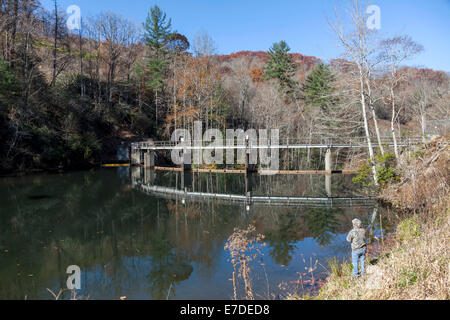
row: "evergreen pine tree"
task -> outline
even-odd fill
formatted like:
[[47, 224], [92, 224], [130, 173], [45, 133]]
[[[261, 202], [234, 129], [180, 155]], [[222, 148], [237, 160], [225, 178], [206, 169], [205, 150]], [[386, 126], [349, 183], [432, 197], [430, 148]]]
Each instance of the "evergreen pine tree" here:
[[336, 94], [336, 89], [334, 85], [336, 79], [333, 73], [327, 65], [320, 63], [313, 70], [306, 80], [306, 82], [302, 89], [302, 98], [304, 99], [307, 109], [319, 108], [317, 123], [318, 129], [322, 134], [326, 134], [331, 137], [339, 132], [338, 130], [342, 129], [342, 120], [338, 120], [343, 116], [339, 103], [339, 98]]
[[278, 43], [274, 43], [272, 47], [270, 48], [268, 53], [270, 57], [265, 68], [264, 73], [264, 77], [268, 80], [273, 79], [277, 79], [280, 87], [280, 91], [285, 93], [290, 94], [294, 91], [294, 88], [299, 84], [293, 78], [298, 67], [294, 63], [293, 58], [287, 54], [291, 50], [285, 41], [281, 41]]
[[171, 29], [171, 18], [166, 22], [166, 14], [156, 5], [152, 7], [144, 25], [144, 40], [147, 46], [155, 51], [156, 56], [159, 58], [162, 53], [166, 50], [166, 45], [172, 32]]
[[303, 97], [305, 101], [307, 108], [320, 107], [324, 111], [326, 111], [334, 105], [336, 104], [337, 100], [334, 95], [335, 89], [334, 85], [335, 77], [330, 69], [327, 65], [321, 63], [315, 67], [312, 72], [307, 78], [306, 83], [303, 88]]
[[163, 90], [164, 82], [163, 75], [165, 71], [166, 66], [166, 62], [162, 59], [155, 56], [156, 57], [151, 57], [147, 64], [149, 79], [149, 81], [145, 84], [156, 92], [162, 92]]
[[166, 55], [167, 49], [167, 43], [172, 32], [171, 29], [171, 18], [166, 22], [166, 14], [156, 5], [150, 8], [150, 12], [144, 25], [144, 40], [146, 44], [152, 51], [152, 55], [149, 59], [147, 66], [149, 76], [149, 80], [145, 84], [155, 93], [155, 113], [156, 127], [158, 127], [158, 120], [160, 95], [164, 90], [164, 77], [167, 67]]
[[14, 96], [14, 92], [16, 88], [16, 82], [14, 74], [9, 65], [6, 61], [0, 59], [0, 110], [1, 108], [1, 104], [5, 103], [6, 105], [6, 101]]

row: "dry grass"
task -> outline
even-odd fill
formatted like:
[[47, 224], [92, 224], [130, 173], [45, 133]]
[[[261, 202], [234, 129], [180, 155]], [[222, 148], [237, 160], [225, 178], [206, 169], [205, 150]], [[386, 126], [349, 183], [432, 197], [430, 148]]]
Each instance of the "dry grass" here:
[[442, 201], [447, 197], [450, 190], [450, 136], [446, 136], [435, 140], [415, 150], [411, 150], [403, 153], [399, 162], [399, 170], [404, 178], [402, 182], [391, 186], [385, 190], [381, 196], [381, 199], [391, 204], [399, 211], [419, 214], [423, 217], [427, 216], [431, 213], [434, 206]]
[[47, 290], [53, 297], [56, 301], [63, 300], [64, 300], [64, 295], [68, 293], [69, 293], [70, 297], [69, 300], [73, 301], [84, 300], [89, 300], [89, 296], [85, 297], [79, 297], [76, 291], [74, 290], [64, 289], [66, 290], [62, 289], [57, 294], [50, 289], [47, 288]]
[[259, 245], [266, 245], [262, 243], [264, 236], [256, 232], [256, 228], [251, 224], [246, 230], [235, 229], [233, 234], [229, 238], [224, 248], [225, 250], [230, 252], [231, 259], [230, 260], [233, 266], [233, 273], [232, 277], [234, 292], [233, 297], [234, 301], [240, 299], [239, 295], [240, 279], [242, 279], [246, 300], [255, 300], [251, 276], [252, 262], [263, 256], [263, 255], [259, 248]]

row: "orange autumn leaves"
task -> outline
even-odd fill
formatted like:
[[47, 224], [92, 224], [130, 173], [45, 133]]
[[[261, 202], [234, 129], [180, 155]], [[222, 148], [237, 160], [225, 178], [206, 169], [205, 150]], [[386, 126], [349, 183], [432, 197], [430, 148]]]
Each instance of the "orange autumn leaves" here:
[[169, 134], [174, 128], [191, 127], [195, 121], [207, 119], [211, 122], [217, 122], [222, 123], [224, 120], [218, 105], [220, 105], [220, 95], [218, 95], [218, 89], [220, 86], [220, 71], [216, 64], [213, 63], [210, 57], [186, 57], [179, 67], [173, 80], [172, 86], [174, 89], [174, 95], [169, 114], [166, 116], [165, 127], [166, 134]]

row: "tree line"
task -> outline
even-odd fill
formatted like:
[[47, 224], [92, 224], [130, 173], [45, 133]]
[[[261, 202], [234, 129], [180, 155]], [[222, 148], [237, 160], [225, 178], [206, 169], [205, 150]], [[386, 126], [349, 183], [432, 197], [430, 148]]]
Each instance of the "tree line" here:
[[[424, 50], [407, 35], [384, 39], [364, 25], [365, 16], [358, 1], [351, 1], [351, 24], [348, 30], [335, 23], [329, 23], [344, 51], [344, 56], [326, 63], [318, 59], [311, 65], [292, 54], [286, 41], [275, 42], [265, 55], [249, 55], [223, 60], [217, 54], [214, 41], [206, 32], [201, 32], [189, 41], [186, 36], [173, 29], [171, 19], [157, 6], [151, 7], [146, 21], [140, 26], [116, 13], [101, 13], [92, 17], [83, 17], [80, 30], [73, 32], [66, 28], [66, 15], [54, 0], [54, 10], [45, 10], [37, 0], [0, 0], [0, 149], [0, 162], [3, 170], [64, 166], [68, 167], [89, 166], [113, 154], [119, 141], [135, 138], [168, 139], [175, 128], [192, 128], [195, 121], [202, 121], [206, 128], [279, 129], [282, 136], [314, 140], [319, 138], [366, 137], [369, 144], [369, 156], [374, 159], [376, 151], [370, 144], [390, 135], [395, 141], [410, 132], [426, 136], [428, 119], [448, 119], [449, 83], [447, 74], [433, 70], [403, 67], [406, 60]], [[307, 152], [308, 163], [314, 156]]]

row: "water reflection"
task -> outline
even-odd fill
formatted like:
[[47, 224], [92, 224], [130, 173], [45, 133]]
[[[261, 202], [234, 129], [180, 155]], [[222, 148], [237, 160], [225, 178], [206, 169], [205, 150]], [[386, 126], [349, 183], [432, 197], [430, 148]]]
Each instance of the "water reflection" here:
[[[271, 287], [275, 292], [280, 281], [296, 280], [297, 272], [305, 267], [300, 256], [313, 256], [322, 261], [334, 256], [342, 257], [346, 254], [343, 236], [351, 226], [351, 219], [358, 217], [369, 223], [373, 209], [368, 207], [334, 208], [251, 206], [247, 213], [245, 203], [220, 203], [216, 201], [183, 202], [178, 198], [168, 199], [157, 196], [151, 196], [133, 188], [138, 183], [173, 187], [179, 190], [196, 190], [200, 192], [246, 194], [246, 187], [242, 175], [227, 175], [194, 174], [190, 177], [175, 173], [149, 171], [139, 168], [132, 170], [122, 168], [118, 170], [106, 170], [53, 175], [42, 175], [0, 179], [0, 254], [0, 299], [50, 299], [47, 288], [57, 291], [65, 286], [67, 278], [65, 271], [68, 265], [79, 265], [82, 270], [82, 295], [97, 299], [117, 299], [122, 296], [134, 299], [226, 299], [232, 296], [231, 270], [224, 244], [235, 228], [245, 228], [252, 223], [266, 237], [265, 262]], [[253, 195], [327, 196], [325, 178], [320, 176], [296, 177], [253, 177], [250, 184]], [[332, 188], [335, 195], [347, 196], [351, 194], [347, 177], [333, 177]]]
[[251, 175], [237, 174], [213, 173], [172, 172], [157, 171], [141, 168], [132, 168], [132, 179], [135, 184], [153, 185], [181, 190], [187, 189], [188, 191], [197, 192], [240, 195], [244, 195], [251, 191], [253, 196], [263, 196], [265, 195], [291, 197], [355, 197], [355, 189], [353, 186], [351, 175], [267, 175], [262, 176], [255, 174]]
[[339, 223], [338, 216], [344, 214], [343, 210], [338, 209], [334, 210], [326, 209], [307, 209], [305, 217], [306, 219], [306, 225], [313, 237], [321, 246], [325, 246], [331, 243], [335, 235], [339, 229]]

